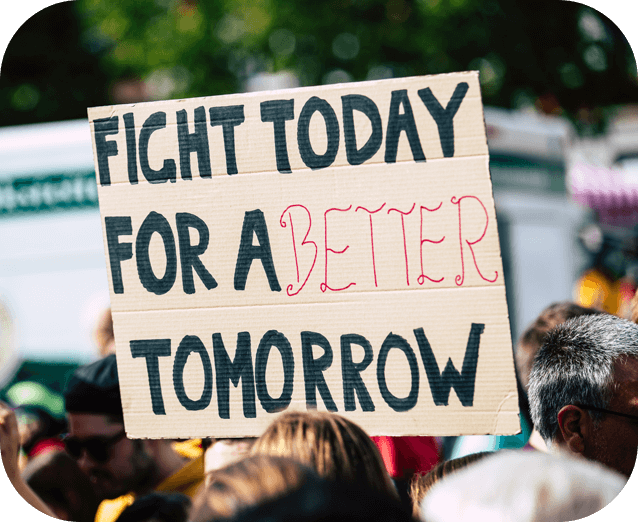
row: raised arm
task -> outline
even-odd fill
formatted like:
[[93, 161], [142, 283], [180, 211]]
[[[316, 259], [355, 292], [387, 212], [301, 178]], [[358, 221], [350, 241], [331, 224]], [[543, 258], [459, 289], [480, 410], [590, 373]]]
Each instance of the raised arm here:
[[24, 499], [34, 507], [44, 513], [52, 517], [56, 518], [52, 511], [32, 489], [28, 485], [21, 476], [18, 461], [20, 447], [18, 425], [14, 411], [5, 403], [0, 400], [0, 451], [4, 468], [11, 483]]

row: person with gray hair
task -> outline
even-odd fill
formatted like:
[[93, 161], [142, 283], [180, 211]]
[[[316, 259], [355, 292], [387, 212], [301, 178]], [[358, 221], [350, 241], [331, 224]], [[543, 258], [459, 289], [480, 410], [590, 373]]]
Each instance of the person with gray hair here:
[[626, 484], [625, 477], [598, 464], [562, 454], [558, 456], [540, 452], [516, 450], [501, 450], [437, 482], [425, 496], [421, 504], [421, 520], [429, 522], [472, 522], [479, 521], [502, 522], [561, 522], [581, 519], [597, 512], [614, 500]]
[[543, 346], [535, 357], [529, 380], [529, 399], [532, 418], [535, 426], [550, 448], [561, 450], [598, 462], [629, 477], [635, 465], [638, 442], [638, 325], [611, 315], [604, 314], [573, 318], [554, 328], [548, 333]]

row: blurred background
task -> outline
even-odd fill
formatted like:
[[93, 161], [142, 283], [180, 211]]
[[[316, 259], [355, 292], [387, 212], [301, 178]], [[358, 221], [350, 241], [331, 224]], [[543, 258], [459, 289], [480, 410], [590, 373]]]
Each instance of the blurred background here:
[[[94, 331], [109, 299], [89, 127], [85, 108], [94, 106], [472, 70], [480, 71], [493, 183], [513, 339], [552, 301], [569, 299], [625, 316], [638, 279], [638, 79], [635, 56], [617, 25], [596, 11], [577, 3], [554, 0], [328, 0], [321, 2], [288, 0], [79, 0], [49, 6], [25, 22], [8, 45], [0, 71], [0, 390], [0, 396], [47, 412], [51, 426], [62, 414], [56, 397], [73, 367], [99, 357], [100, 335]], [[42, 395], [36, 385], [14, 387], [24, 381], [46, 385], [48, 392]]]

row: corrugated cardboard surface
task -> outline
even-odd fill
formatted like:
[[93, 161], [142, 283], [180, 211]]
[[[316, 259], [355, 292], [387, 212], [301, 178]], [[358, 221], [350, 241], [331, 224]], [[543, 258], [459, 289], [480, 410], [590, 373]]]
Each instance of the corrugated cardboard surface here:
[[[330, 345], [333, 362], [322, 372], [337, 412], [348, 416], [373, 435], [445, 435], [519, 432], [518, 409], [510, 336], [479, 86], [476, 72], [270, 92], [96, 108], [89, 111], [92, 128], [96, 119], [118, 116], [119, 129], [105, 139], [117, 144], [117, 154], [107, 157], [111, 184], [98, 186], [102, 218], [123, 218], [130, 222], [131, 234], [120, 234], [115, 241], [130, 244], [131, 257], [120, 260], [122, 289], [115, 294], [112, 271], [108, 270], [126, 429], [131, 437], [258, 436], [277, 413], [265, 411], [262, 399], [285, 397], [282, 358], [276, 346], [269, 351], [264, 383], [256, 383], [255, 416], [246, 418], [243, 407], [243, 381], [229, 385], [229, 418], [221, 418], [218, 406], [218, 379], [226, 383], [228, 376], [216, 374], [213, 334], [218, 334], [231, 361], [240, 331], [249, 333], [253, 367], [260, 342], [267, 332], [277, 331], [289, 342], [293, 356], [287, 360], [292, 388], [288, 408], [306, 409], [305, 377], [301, 343], [302, 332], [320, 333]], [[414, 330], [423, 329], [441, 372], [449, 360], [461, 373], [472, 325], [482, 325], [471, 405], [463, 405], [452, 387], [447, 405], [435, 404]], [[339, 147], [333, 163], [323, 169], [308, 169], [300, 155], [296, 134], [300, 112], [313, 95], [331, 104], [339, 124]], [[382, 121], [383, 141], [376, 153], [361, 165], [350, 165], [345, 154], [342, 97], [354, 94], [366, 96], [375, 102]], [[166, 115], [166, 126], [153, 131], [148, 142], [149, 165], [158, 170], [166, 159], [174, 159], [177, 171], [175, 182], [151, 183], [144, 180], [137, 155], [139, 183], [130, 185], [123, 115], [133, 114], [138, 151], [140, 130], [149, 116], [162, 110]], [[193, 133], [193, 113], [198, 106], [206, 109], [212, 177], [200, 177], [196, 153], [190, 153], [192, 179], [181, 179], [175, 112], [185, 110]], [[373, 349], [374, 359], [360, 374], [375, 411], [363, 411], [359, 395], [355, 392], [355, 411], [345, 411], [342, 365], [342, 335], [363, 335]], [[208, 247], [197, 257], [217, 283], [209, 290], [193, 270], [194, 293], [187, 293], [182, 274], [177, 213], [197, 215], [209, 233]], [[260, 259], [253, 259], [242, 291], [235, 284], [238, 254], [247, 213], [260, 210], [266, 227], [279, 291], [274, 290]], [[425, 160], [416, 162], [405, 132], [400, 133], [396, 162], [386, 164], [384, 156], [392, 91], [406, 90]], [[417, 92], [429, 87], [443, 108], [461, 82], [470, 84], [454, 118], [454, 157], [444, 157], [436, 123]], [[278, 173], [272, 123], [261, 121], [260, 103], [273, 100], [294, 100], [294, 119], [285, 122], [290, 173]], [[164, 412], [153, 412], [146, 358], [132, 356], [131, 341], [170, 339], [170, 355], [157, 357]], [[137, 233], [151, 213], [164, 223], [163, 234], [153, 233], [146, 245], [154, 278], [162, 279], [169, 264], [175, 278], [160, 292], [149, 291], [138, 273], [138, 254], [147, 255]], [[209, 125], [209, 108], [243, 105], [245, 120], [233, 128], [237, 174], [228, 175], [222, 127]], [[194, 351], [183, 365], [175, 365], [175, 354], [185, 336], [196, 336], [207, 353], [212, 368], [206, 388], [202, 357]], [[408, 346], [390, 348], [383, 373], [389, 393], [397, 399], [393, 410], [379, 388], [378, 355], [388, 335], [400, 336]], [[318, 111], [310, 121], [309, 139], [316, 155], [326, 152], [326, 127]], [[371, 123], [361, 112], [353, 111], [358, 149], [371, 133]], [[415, 392], [418, 378], [417, 400], [405, 411], [394, 411]], [[352, 363], [363, 361], [363, 348], [352, 344]], [[195, 246], [202, 238], [190, 227], [188, 241]], [[326, 409], [321, 390], [315, 390], [318, 409]], [[408, 351], [417, 364], [418, 376], [411, 375]], [[176, 380], [182, 382], [186, 399], [178, 399]], [[166, 254], [167, 241], [175, 243], [175, 251]], [[314, 360], [325, 351], [315, 346]], [[257, 234], [251, 245], [263, 245]]]

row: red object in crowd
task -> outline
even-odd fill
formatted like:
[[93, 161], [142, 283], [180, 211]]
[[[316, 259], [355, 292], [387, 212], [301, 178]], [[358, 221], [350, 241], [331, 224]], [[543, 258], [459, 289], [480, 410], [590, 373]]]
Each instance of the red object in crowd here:
[[441, 461], [441, 454], [435, 437], [421, 436], [391, 437], [387, 436], [371, 437], [378, 448], [387, 470], [393, 479], [405, 479], [414, 474], [424, 474], [428, 472]]
[[29, 453], [29, 458], [52, 451], [64, 450], [64, 443], [59, 437], [55, 437], [41, 440], [36, 443]]

